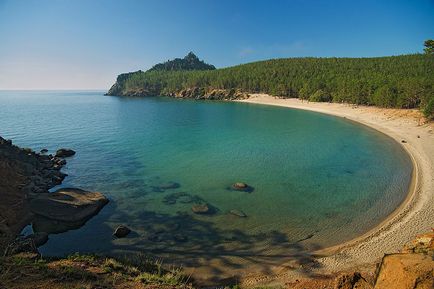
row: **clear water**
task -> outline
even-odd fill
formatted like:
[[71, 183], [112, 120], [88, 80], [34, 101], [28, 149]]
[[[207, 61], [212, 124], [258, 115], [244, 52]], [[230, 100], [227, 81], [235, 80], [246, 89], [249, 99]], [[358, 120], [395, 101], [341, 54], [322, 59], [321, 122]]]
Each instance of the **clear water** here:
[[[252, 263], [267, 257], [277, 258], [336, 244], [358, 236], [376, 225], [394, 210], [405, 198], [410, 183], [412, 167], [410, 159], [400, 146], [388, 137], [374, 130], [347, 120], [322, 114], [285, 108], [227, 102], [214, 102], [160, 98], [123, 98], [103, 96], [103, 92], [52, 91], [2, 92], [0, 94], [0, 135], [14, 140], [17, 145], [37, 149], [47, 148], [52, 152], [61, 147], [72, 148], [78, 152], [68, 163], [64, 170], [69, 175], [61, 186], [76, 186], [84, 189], [101, 191], [112, 200], [100, 213], [79, 229], [50, 236], [49, 242], [40, 249], [42, 253], [48, 255], [60, 255], [78, 252], [120, 253], [142, 251], [147, 254], [168, 257], [188, 266], [196, 266], [216, 260], [228, 268], [235, 265], [229, 261], [236, 257]], [[212, 215], [195, 215], [191, 210], [192, 200], [209, 203], [217, 212]], [[120, 224], [127, 224], [134, 232], [123, 240], [112, 238], [113, 229]], [[251, 193], [228, 190], [231, 184], [238, 181], [246, 182], [255, 188]], [[168, 182], [180, 183], [177, 189], [158, 190], [158, 185]], [[240, 218], [227, 213], [233, 209], [242, 210], [248, 217]], [[174, 193], [185, 192], [189, 196], [176, 199]], [[166, 201], [175, 198], [176, 203]]]

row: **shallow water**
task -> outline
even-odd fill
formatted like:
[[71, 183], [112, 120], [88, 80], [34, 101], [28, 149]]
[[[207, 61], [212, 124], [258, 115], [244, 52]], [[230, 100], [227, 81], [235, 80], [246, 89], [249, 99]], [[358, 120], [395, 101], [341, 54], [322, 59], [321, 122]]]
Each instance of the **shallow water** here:
[[[84, 189], [101, 191], [112, 200], [100, 213], [79, 229], [50, 236], [49, 242], [40, 249], [44, 255], [60, 255], [78, 252], [118, 253], [143, 251], [147, 254], [169, 257], [189, 266], [194, 266], [217, 259], [226, 267], [235, 266], [230, 257], [239, 257], [247, 262], [266, 257], [288, 256], [298, 251], [316, 249], [346, 241], [367, 231], [389, 215], [405, 198], [411, 178], [412, 162], [400, 146], [388, 137], [374, 130], [345, 119], [312, 112], [283, 108], [241, 103], [182, 100], [167, 98], [123, 98], [103, 96], [103, 92], [53, 91], [36, 91], [16, 92], [0, 91], [0, 135], [14, 140], [15, 144], [36, 149], [48, 148], [52, 152], [61, 147], [70, 147], [77, 151], [77, 155], [69, 159], [64, 171], [69, 174], [62, 186], [76, 186]], [[118, 224], [126, 224], [134, 231], [128, 238], [115, 240], [110, 234]], [[196, 202], [207, 202], [214, 211], [213, 215], [195, 215], [190, 208]], [[230, 190], [230, 185], [238, 181], [246, 182], [255, 189], [250, 193]], [[162, 190], [161, 185], [170, 182], [176, 182], [180, 188]], [[241, 218], [227, 213], [233, 209], [243, 211], [248, 217]]]

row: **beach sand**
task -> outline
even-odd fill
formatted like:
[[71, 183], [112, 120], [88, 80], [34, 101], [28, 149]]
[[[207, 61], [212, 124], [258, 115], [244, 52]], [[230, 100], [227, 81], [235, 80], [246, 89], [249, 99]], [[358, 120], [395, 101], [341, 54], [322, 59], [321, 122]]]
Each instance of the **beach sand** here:
[[375, 264], [387, 253], [397, 252], [406, 243], [413, 239], [418, 234], [429, 231], [434, 225], [434, 126], [432, 122], [426, 123], [418, 110], [391, 109], [331, 103], [315, 103], [293, 99], [283, 99], [264, 94], [252, 94], [249, 98], [238, 102], [268, 105], [272, 105], [313, 111], [346, 118], [366, 125], [386, 134], [394, 139], [402, 145], [412, 158], [414, 167], [412, 184], [406, 200], [383, 222], [365, 234], [348, 242], [316, 252], [320, 256], [317, 260], [318, 264], [307, 272], [304, 268], [290, 269], [284, 265], [274, 269], [265, 276], [253, 274], [244, 278], [242, 283], [246, 285], [261, 284], [281, 284], [298, 277], [326, 274], [351, 270], [375, 270]]

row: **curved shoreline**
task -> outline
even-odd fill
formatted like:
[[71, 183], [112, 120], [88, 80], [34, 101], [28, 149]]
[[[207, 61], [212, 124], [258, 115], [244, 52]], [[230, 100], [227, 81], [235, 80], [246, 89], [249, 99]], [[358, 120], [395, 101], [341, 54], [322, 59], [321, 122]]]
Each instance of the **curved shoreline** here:
[[[360, 236], [340, 244], [319, 250], [313, 253], [319, 255], [318, 261], [322, 268], [314, 270], [318, 273], [331, 273], [361, 267], [373, 267], [378, 260], [386, 253], [396, 252], [417, 234], [427, 231], [434, 225], [434, 200], [433, 196], [434, 188], [433, 182], [434, 168], [434, 137], [432, 124], [420, 125], [419, 113], [409, 110], [384, 109], [373, 107], [357, 107], [346, 104], [326, 103], [311, 103], [297, 99], [283, 99], [263, 94], [252, 94], [250, 98], [243, 100], [236, 100], [239, 102], [286, 107], [289, 108], [307, 110], [342, 117], [374, 129], [397, 141], [409, 156], [413, 164], [412, 177], [407, 196], [399, 206], [381, 222]], [[298, 272], [285, 272], [280, 271], [272, 277], [254, 278], [263, 282], [270, 281], [284, 280], [294, 276]], [[407, 143], [401, 143], [403, 139]], [[246, 283], [250, 283], [247, 278]]]

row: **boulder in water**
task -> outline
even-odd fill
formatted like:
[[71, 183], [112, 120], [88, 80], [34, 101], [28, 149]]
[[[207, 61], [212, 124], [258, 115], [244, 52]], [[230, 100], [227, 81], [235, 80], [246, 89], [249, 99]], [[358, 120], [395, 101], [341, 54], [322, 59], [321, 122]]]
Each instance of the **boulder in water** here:
[[70, 157], [74, 155], [75, 155], [76, 152], [75, 151], [71, 149], [62, 148], [58, 150], [57, 149], [55, 156], [55, 157], [59, 157], [63, 158], [66, 157]]
[[122, 238], [127, 236], [131, 231], [129, 228], [123, 225], [119, 225], [115, 230], [113, 234], [115, 236], [118, 238]]
[[251, 192], [253, 191], [253, 187], [252, 187], [245, 183], [241, 182], [236, 182], [238, 183], [234, 183], [231, 188], [234, 190], [238, 191]]

